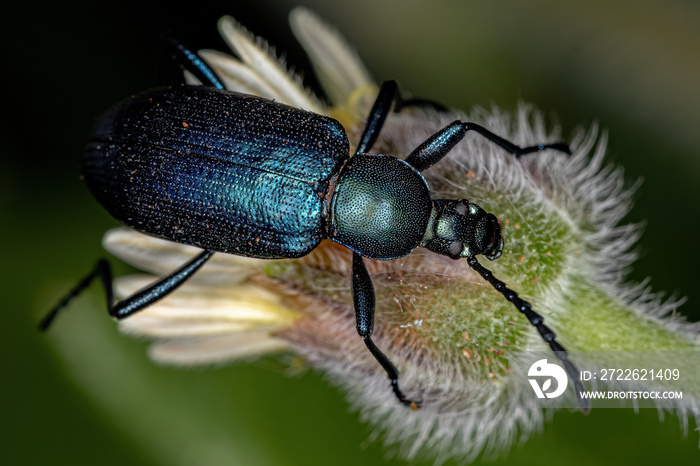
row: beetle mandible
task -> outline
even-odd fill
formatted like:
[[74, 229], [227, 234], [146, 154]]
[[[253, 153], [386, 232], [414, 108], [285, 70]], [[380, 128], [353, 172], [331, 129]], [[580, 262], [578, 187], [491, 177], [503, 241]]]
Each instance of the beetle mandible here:
[[[344, 128], [334, 119], [253, 96], [226, 91], [215, 73], [196, 55], [171, 38], [169, 44], [186, 68], [210, 86], [185, 85], [149, 91], [117, 104], [98, 119], [83, 160], [83, 175], [90, 191], [117, 220], [143, 233], [202, 248], [203, 252], [165, 278], [114, 304], [111, 269], [105, 260], [99, 260], [94, 269], [49, 312], [39, 325], [45, 331], [60, 311], [98, 276], [103, 282], [110, 316], [122, 320], [168, 295], [195, 273], [216, 251], [263, 259], [296, 258], [308, 254], [326, 237], [352, 250], [352, 292], [358, 334], [389, 377], [394, 395], [403, 404], [417, 410], [422, 400], [409, 400], [398, 387], [399, 371], [372, 340], [375, 300], [373, 284], [362, 258], [386, 260], [404, 257], [419, 246], [454, 259], [462, 258], [526, 317], [563, 363], [579, 394], [583, 390], [577, 370], [541, 315], [476, 260], [479, 254], [493, 260], [500, 256], [504, 245], [498, 218], [468, 200], [431, 199], [429, 186], [421, 173], [442, 159], [471, 130], [481, 135], [517, 157], [548, 149], [569, 152], [568, 146], [560, 143], [520, 147], [471, 122], [455, 121], [431, 136], [402, 160], [389, 155], [369, 153], [399, 93], [394, 80], [383, 83], [368, 117], [354, 155], [350, 157], [350, 145]], [[588, 402], [579, 397], [581, 410], [588, 411]]]

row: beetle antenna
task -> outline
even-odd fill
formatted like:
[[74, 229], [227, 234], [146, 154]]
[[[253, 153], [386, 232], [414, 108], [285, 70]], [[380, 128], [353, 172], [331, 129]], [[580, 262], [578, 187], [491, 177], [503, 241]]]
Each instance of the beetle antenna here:
[[568, 354], [565, 348], [558, 343], [555, 339], [556, 335], [548, 326], [544, 325], [544, 317], [532, 309], [532, 307], [530, 303], [520, 298], [517, 292], [507, 287], [506, 284], [494, 276], [492, 272], [481, 265], [474, 255], [467, 258], [468, 265], [474, 270], [518, 309], [522, 313], [527, 317], [529, 321], [538, 331], [544, 341], [548, 343], [550, 347], [557, 357], [562, 361], [570, 379], [573, 381], [575, 393], [581, 410], [586, 414], [590, 409], [590, 402], [581, 395], [585, 390], [580, 378], [580, 373], [578, 369], [568, 358]]

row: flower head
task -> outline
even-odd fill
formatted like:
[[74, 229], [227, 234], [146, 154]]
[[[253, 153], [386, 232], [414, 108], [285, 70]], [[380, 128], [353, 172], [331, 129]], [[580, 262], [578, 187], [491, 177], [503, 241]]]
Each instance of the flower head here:
[[[376, 292], [375, 342], [399, 368], [404, 393], [424, 400], [423, 407], [414, 413], [397, 402], [389, 389], [386, 375], [357, 335], [350, 287], [352, 267], [350, 251], [328, 240], [308, 256], [294, 260], [264, 261], [219, 253], [180, 290], [119, 324], [124, 332], [154, 339], [149, 352], [156, 361], [181, 365], [220, 364], [283, 351], [295, 352], [341, 387], [366, 420], [386, 432], [386, 442], [400, 444], [400, 454], [408, 459], [430, 450], [439, 461], [452, 456], [470, 459], [482, 452], [498, 452], [542, 426], [546, 412], [531, 396], [524, 374], [515, 385], [524, 389], [508, 392], [515, 376], [510, 371], [522, 352], [547, 349], [527, 320], [462, 261], [457, 261], [420, 249], [405, 257], [390, 261], [366, 261]], [[641, 231], [637, 225], [618, 225], [629, 209], [632, 190], [625, 188], [621, 170], [604, 164], [605, 138], [594, 128], [573, 138], [571, 155], [549, 151], [517, 159], [483, 138], [467, 136], [443, 160], [424, 173], [434, 198], [469, 199], [499, 217], [505, 243], [502, 257], [488, 265], [508, 285], [526, 297], [556, 331], [559, 339], [570, 351], [699, 351], [699, 328], [672, 315], [679, 302], [663, 302], [644, 285], [625, 285], [624, 273], [636, 257], [629, 251]], [[292, 12], [292, 27], [308, 53], [332, 104], [324, 105], [278, 62], [270, 48], [227, 16], [218, 23], [222, 34], [239, 59], [213, 51], [200, 51], [230, 90], [253, 94], [338, 118], [355, 144], [378, 88], [355, 54], [335, 31], [304, 9]], [[455, 120], [474, 121], [521, 146], [562, 139], [558, 129], [548, 131], [539, 113], [523, 104], [515, 115], [478, 109], [469, 114], [425, 108], [407, 108], [390, 115], [372, 152], [405, 156], [436, 131]], [[168, 273], [197, 253], [197, 249], [145, 236], [126, 228], [107, 233], [104, 246], [117, 256], [157, 276]], [[683, 416], [699, 417], [700, 382], [688, 386], [684, 398], [662, 408], [677, 410]], [[128, 296], [154, 278], [124, 277], [116, 281], [118, 295]], [[598, 363], [594, 352], [581, 366]]]

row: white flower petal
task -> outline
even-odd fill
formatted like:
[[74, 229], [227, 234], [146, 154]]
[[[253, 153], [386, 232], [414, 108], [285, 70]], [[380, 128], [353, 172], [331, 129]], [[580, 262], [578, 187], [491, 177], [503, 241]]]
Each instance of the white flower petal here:
[[259, 75], [277, 91], [276, 101], [317, 113], [323, 113], [323, 106], [310, 94], [305, 91], [299, 79], [290, 76], [289, 71], [277, 59], [263, 40], [254, 38], [246, 29], [241, 26], [231, 17], [226, 16], [219, 19], [219, 29], [224, 39], [234, 52], [241, 58], [242, 62]]
[[[168, 275], [199, 253], [201, 249], [157, 238], [140, 233], [130, 228], [123, 227], [110, 230], [103, 237], [103, 245], [108, 252], [138, 268], [160, 276]], [[211, 284], [231, 284], [241, 282], [252, 275], [261, 271], [271, 261], [226, 254], [216, 254], [192, 277], [193, 283], [205, 281]]]
[[[221, 287], [207, 286], [193, 286], [188, 283], [171, 294], [136, 314], [120, 322], [120, 329], [126, 333], [155, 337], [167, 337], [218, 334], [254, 330], [273, 330], [292, 324], [298, 315], [284, 306], [281, 297], [261, 287], [247, 283], [242, 285]], [[114, 283], [115, 293], [121, 297], [128, 296], [152, 283], [157, 278], [143, 275], [134, 275], [117, 278]]]
[[338, 31], [322, 21], [314, 12], [302, 7], [296, 7], [290, 14], [290, 22], [293, 32], [308, 54], [316, 74], [329, 98], [334, 105], [343, 105], [348, 102], [351, 94], [363, 88], [376, 87], [376, 85], [356, 52]]
[[141, 314], [135, 314], [135, 315], [119, 323], [119, 330], [124, 333], [129, 335], [147, 337], [161, 339], [174, 338], [198, 337], [227, 334], [240, 333], [253, 329], [254, 325], [249, 323], [245, 324], [237, 322], [217, 321], [205, 321], [181, 319], [173, 319]]
[[211, 50], [200, 50], [199, 54], [211, 67], [215, 69], [218, 75], [222, 80], [227, 90], [258, 96], [279, 101], [285, 97], [259, 74], [254, 70], [227, 54]]
[[234, 334], [187, 339], [168, 340], [155, 343], [149, 349], [149, 356], [154, 360], [162, 363], [180, 365], [225, 364], [233, 361], [254, 359], [263, 355], [284, 351], [289, 348], [289, 344], [264, 332], [256, 333]]
[[190, 72], [186, 70], [183, 71], [183, 72], [186, 84], [193, 85], [202, 85], [202, 83], [195, 75]]

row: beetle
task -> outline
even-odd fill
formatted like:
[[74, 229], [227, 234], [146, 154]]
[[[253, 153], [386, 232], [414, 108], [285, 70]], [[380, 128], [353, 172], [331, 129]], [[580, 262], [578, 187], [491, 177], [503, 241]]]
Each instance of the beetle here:
[[[324, 239], [330, 239], [352, 250], [352, 294], [358, 334], [389, 377], [396, 399], [415, 410], [423, 401], [407, 399], [399, 387], [399, 371], [372, 340], [375, 301], [374, 288], [363, 259], [388, 260], [403, 257], [420, 246], [453, 259], [463, 259], [527, 318], [563, 363], [579, 394], [583, 390], [577, 369], [538, 312], [477, 260], [477, 254], [495, 261], [503, 252], [503, 237], [497, 217], [466, 199], [431, 199], [430, 188], [421, 173], [440, 161], [470, 131], [476, 132], [517, 157], [548, 149], [569, 153], [568, 145], [559, 143], [519, 147], [475, 123], [455, 121], [428, 138], [403, 160], [389, 155], [369, 153], [393, 105], [400, 99], [396, 82], [387, 80], [380, 88], [353, 156], [346, 132], [337, 120], [254, 96], [226, 91], [219, 78], [197, 55], [170, 38], [168, 43], [185, 67], [207, 85], [185, 85], [148, 91], [117, 104], [98, 119], [83, 160], [83, 176], [90, 191], [115, 219], [143, 233], [202, 248], [202, 252], [168, 276], [115, 304], [113, 297], [111, 268], [105, 260], [99, 260], [92, 271], [45, 316], [39, 327], [45, 331], [62, 309], [97, 277], [103, 282], [110, 316], [121, 320], [156, 302], [184, 283], [216, 252], [266, 259], [299, 258], [311, 252]], [[588, 402], [579, 398], [581, 410], [588, 411]]]

